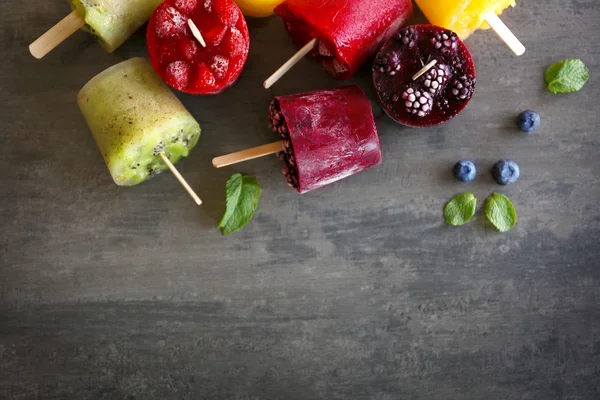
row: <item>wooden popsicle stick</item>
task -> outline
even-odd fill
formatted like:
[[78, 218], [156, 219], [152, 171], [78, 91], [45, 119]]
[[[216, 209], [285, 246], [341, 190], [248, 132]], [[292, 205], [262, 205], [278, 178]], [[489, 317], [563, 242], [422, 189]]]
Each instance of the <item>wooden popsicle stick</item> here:
[[437, 60], [434, 59], [426, 65], [413, 76], [412, 79], [413, 81], [418, 79], [421, 76], [431, 69], [431, 68], [437, 64]]
[[164, 153], [160, 153], [159, 155], [163, 161], [181, 184], [196, 203], [198, 205], [202, 205], [202, 202], [198, 195], [197, 195], [175, 167]]
[[486, 21], [490, 26], [507, 45], [517, 56], [521, 56], [525, 52], [526, 48], [512, 32], [494, 12], [487, 12], [484, 17]]
[[201, 33], [195, 24], [190, 18], [187, 22], [193, 35], [200, 43], [203, 47], [206, 47], [206, 43]]
[[40, 59], [42, 58], [74, 33], [85, 25], [84, 19], [75, 10], [67, 16], [32, 43], [29, 47], [30, 52], [35, 58]]
[[296, 64], [314, 48], [317, 42], [316, 38], [310, 41], [303, 47], [285, 63], [274, 73], [266, 80], [264, 82], [264, 86], [267, 90], [292, 68]]
[[280, 141], [252, 148], [222, 156], [214, 158], [212, 162], [215, 168], [220, 168], [231, 165], [257, 158], [283, 151], [283, 142], [281, 141]]

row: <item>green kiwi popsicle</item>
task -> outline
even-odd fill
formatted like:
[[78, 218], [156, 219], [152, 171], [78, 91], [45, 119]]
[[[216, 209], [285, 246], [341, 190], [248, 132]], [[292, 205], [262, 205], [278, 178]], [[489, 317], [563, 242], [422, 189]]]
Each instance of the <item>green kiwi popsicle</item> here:
[[136, 185], [169, 168], [161, 158], [163, 153], [174, 165], [180, 158], [187, 156], [197, 143], [201, 130], [199, 125], [188, 111], [156, 73], [148, 61], [142, 58], [133, 58], [109, 68], [90, 80], [82, 89], [78, 96], [78, 104], [116, 184], [124, 186]]

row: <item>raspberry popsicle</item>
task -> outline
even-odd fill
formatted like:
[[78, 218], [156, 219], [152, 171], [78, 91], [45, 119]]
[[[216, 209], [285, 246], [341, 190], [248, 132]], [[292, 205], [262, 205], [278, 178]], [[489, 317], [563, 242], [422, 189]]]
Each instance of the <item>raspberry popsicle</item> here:
[[274, 83], [305, 55], [310, 53], [334, 79], [344, 80], [350, 78], [366, 60], [370, 58], [387, 39], [403, 25], [412, 13], [412, 4], [410, 0], [327, 0], [287, 0], [275, 8], [275, 13], [281, 17], [293, 41], [301, 50], [266, 81], [264, 85], [267, 89]]
[[377, 54], [373, 68], [373, 80], [379, 101], [387, 114], [393, 119], [402, 124], [413, 127], [429, 127], [443, 123], [454, 117], [466, 107], [474, 92], [476, 81], [476, 73], [473, 61], [467, 48], [454, 32], [432, 25], [416, 25], [403, 28], [386, 43]]
[[167, 0], [156, 9], [150, 20], [147, 32], [147, 42], [150, 59], [154, 68], [169, 85], [176, 89], [187, 93], [199, 95], [217, 94], [232, 86], [239, 77], [247, 59], [249, 48], [249, 35], [246, 22], [237, 5], [231, 0]]
[[217, 168], [269, 154], [278, 153], [284, 165], [283, 172], [289, 185], [301, 194], [337, 181], [379, 164], [381, 160], [379, 140], [369, 101], [361, 89], [354, 85], [333, 90], [324, 90], [294, 95], [275, 97], [269, 108], [270, 128], [281, 136], [282, 141], [232, 154], [215, 158], [212, 163]]
[[122, 186], [131, 186], [141, 183], [167, 169], [171, 169], [197, 202], [201, 203], [197, 196], [182, 179], [172, 164], [187, 156], [197, 143], [200, 136], [200, 126], [155, 72], [150, 64], [143, 58], [134, 58], [109, 68], [90, 80], [81, 90], [78, 96], [78, 104], [112, 176], [116, 184]]
[[122, 44], [139, 28], [149, 19], [152, 13], [163, 0], [70, 0], [72, 12], [65, 18], [29, 46], [33, 57], [41, 58], [79, 29], [83, 28], [98, 38], [101, 46], [111, 53]]
[[521, 43], [501, 20], [498, 16], [508, 7], [515, 7], [515, 0], [416, 0], [416, 3], [431, 23], [456, 32], [460, 38], [464, 40], [473, 32], [478, 29], [487, 29], [491, 26], [496, 32], [506, 43], [516, 55], [521, 55], [525, 52], [525, 48]]

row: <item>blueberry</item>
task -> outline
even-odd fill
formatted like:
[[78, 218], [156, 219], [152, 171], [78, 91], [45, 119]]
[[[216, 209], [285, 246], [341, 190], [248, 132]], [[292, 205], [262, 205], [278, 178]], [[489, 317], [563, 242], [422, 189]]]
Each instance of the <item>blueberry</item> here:
[[454, 176], [460, 181], [465, 182], [469, 182], [475, 179], [476, 175], [476, 168], [473, 162], [467, 160], [463, 160], [456, 163], [453, 169]]
[[517, 125], [523, 132], [528, 133], [535, 131], [539, 128], [541, 122], [539, 114], [534, 111], [530, 110], [522, 111], [518, 116], [516, 121]]
[[500, 160], [493, 166], [492, 170], [492, 174], [494, 179], [498, 184], [503, 185], [511, 184], [517, 181], [518, 177], [519, 179], [520, 171], [518, 166], [513, 160]]

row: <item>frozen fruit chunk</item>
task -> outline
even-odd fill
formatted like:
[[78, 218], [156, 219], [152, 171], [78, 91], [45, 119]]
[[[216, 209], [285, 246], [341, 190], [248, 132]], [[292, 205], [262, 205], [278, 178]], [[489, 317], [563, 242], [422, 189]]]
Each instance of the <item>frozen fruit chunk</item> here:
[[186, 87], [189, 81], [190, 69], [188, 64], [183, 61], [175, 61], [167, 66], [166, 71], [166, 75], [169, 83], [177, 87]]
[[212, 4], [221, 21], [225, 24], [229, 26], [234, 26], [237, 22], [239, 18], [240, 11], [233, 1], [218, 1]]
[[348, 65], [342, 62], [338, 61], [338, 59], [334, 59], [333, 62], [334, 71], [338, 74], [340, 75], [345, 73], [349, 71]]
[[195, 82], [196, 86], [202, 88], [213, 88], [216, 82], [215, 77], [209, 68], [204, 63], [200, 63], [197, 67], [197, 78]]
[[433, 104], [433, 97], [429, 92], [425, 90], [421, 90], [413, 84], [411, 87], [410, 87], [402, 93], [402, 98], [407, 113], [415, 114], [419, 117], [424, 117], [431, 112]]
[[215, 47], [220, 45], [225, 37], [227, 33], [227, 25], [217, 24], [212, 28], [206, 31], [204, 35], [205, 40], [207, 44]]
[[174, 60], [178, 60], [178, 50], [176, 45], [175, 47], [170, 39], [169, 41], [165, 43], [160, 46], [160, 59], [162, 63], [168, 64]]
[[432, 68], [419, 79], [434, 97], [438, 95], [446, 86], [452, 74], [451, 69], [447, 66], [442, 64], [438, 64]]
[[197, 0], [175, 0], [175, 7], [180, 11], [185, 14], [189, 14], [196, 9], [197, 5]]
[[231, 58], [237, 57], [243, 54], [246, 50], [244, 38], [241, 32], [237, 28], [232, 27], [230, 31], [230, 37], [228, 42], [228, 46], [227, 50], [228, 50]]
[[328, 57], [334, 57], [335, 55], [331, 48], [325, 43], [323, 41], [319, 41], [319, 53], [321, 56]]
[[164, 7], [157, 10], [155, 23], [154, 26], [157, 35], [162, 38], [173, 38], [182, 36], [186, 32], [187, 20], [178, 10], [172, 7]]
[[222, 79], [226, 76], [229, 66], [229, 58], [219, 55], [215, 55], [212, 60], [210, 67], [217, 79]]
[[451, 81], [451, 93], [453, 98], [458, 101], [463, 100], [470, 100], [474, 92], [476, 80], [473, 75], [468, 75], [464, 74]]
[[212, 13], [212, 1], [210, 0], [203, 0], [203, 6], [206, 11], [210, 13], [211, 11]]
[[180, 43], [180, 50], [181, 52], [187, 60], [192, 61], [193, 61], [198, 51], [198, 45], [196, 40], [186, 39], [182, 39]]

